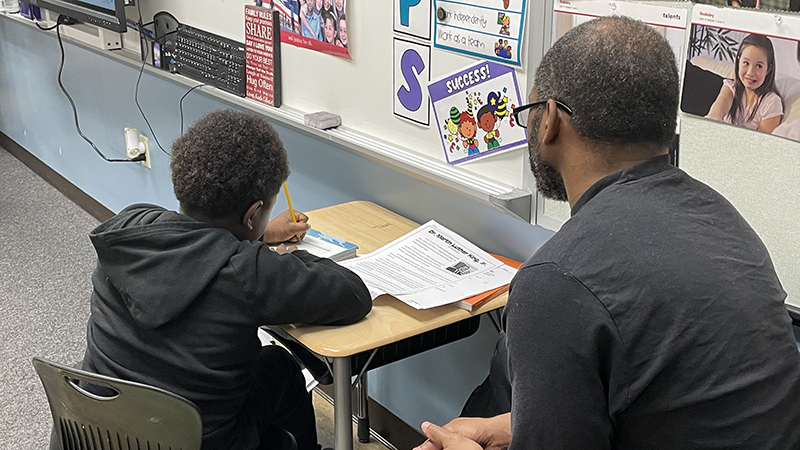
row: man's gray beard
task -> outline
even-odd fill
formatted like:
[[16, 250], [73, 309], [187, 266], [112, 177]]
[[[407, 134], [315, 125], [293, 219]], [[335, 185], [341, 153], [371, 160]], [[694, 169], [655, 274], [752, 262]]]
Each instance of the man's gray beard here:
[[541, 114], [535, 114], [532, 125], [528, 128], [528, 144], [530, 168], [536, 180], [536, 186], [538, 191], [546, 198], [558, 201], [568, 201], [567, 192], [562, 177], [552, 165], [543, 161], [539, 152], [538, 137], [538, 131], [541, 120]]

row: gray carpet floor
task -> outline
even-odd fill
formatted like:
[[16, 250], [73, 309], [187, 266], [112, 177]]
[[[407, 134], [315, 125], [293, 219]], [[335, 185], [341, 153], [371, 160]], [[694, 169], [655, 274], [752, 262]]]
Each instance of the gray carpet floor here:
[[59, 362], [73, 364], [82, 358], [85, 345], [85, 326], [89, 314], [90, 278], [95, 262], [95, 254], [88, 237], [88, 232], [98, 225], [98, 221], [62, 195], [6, 151], [0, 148], [0, 335], [2, 362], [0, 370], [1, 401], [0, 418], [0, 449], [46, 449], [52, 421], [45, 394], [31, 363], [33, 356], [40, 356]]

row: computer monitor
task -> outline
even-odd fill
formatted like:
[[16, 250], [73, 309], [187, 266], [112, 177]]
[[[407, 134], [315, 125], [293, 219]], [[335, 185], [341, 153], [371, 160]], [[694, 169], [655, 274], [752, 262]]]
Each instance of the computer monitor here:
[[49, 10], [56, 13], [61, 14], [81, 22], [91, 24], [117, 32], [127, 32], [127, 27], [124, 6], [124, 0], [26, 0], [30, 3]]

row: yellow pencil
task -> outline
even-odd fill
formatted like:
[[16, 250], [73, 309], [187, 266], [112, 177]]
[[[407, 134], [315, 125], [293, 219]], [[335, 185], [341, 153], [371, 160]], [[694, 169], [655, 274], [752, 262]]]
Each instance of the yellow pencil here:
[[[294, 223], [297, 223], [297, 218], [294, 210], [292, 204], [290, 196], [286, 182], [284, 181], [283, 183], [283, 187], [285, 194], [286, 199], [291, 218]], [[300, 239], [300, 235], [298, 234], [296, 236], [299, 243]]]

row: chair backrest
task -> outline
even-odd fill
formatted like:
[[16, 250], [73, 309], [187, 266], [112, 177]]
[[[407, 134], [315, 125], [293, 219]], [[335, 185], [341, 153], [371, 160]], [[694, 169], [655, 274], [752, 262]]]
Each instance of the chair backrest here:
[[[63, 450], [131, 450], [142, 449], [199, 450], [202, 442], [202, 421], [199, 411], [195, 405], [184, 398], [159, 388], [106, 376], [94, 374], [38, 358], [33, 358], [33, 364], [44, 386], [53, 417], [56, 434]], [[111, 395], [97, 395], [78, 385], [78, 381], [105, 389]]]

